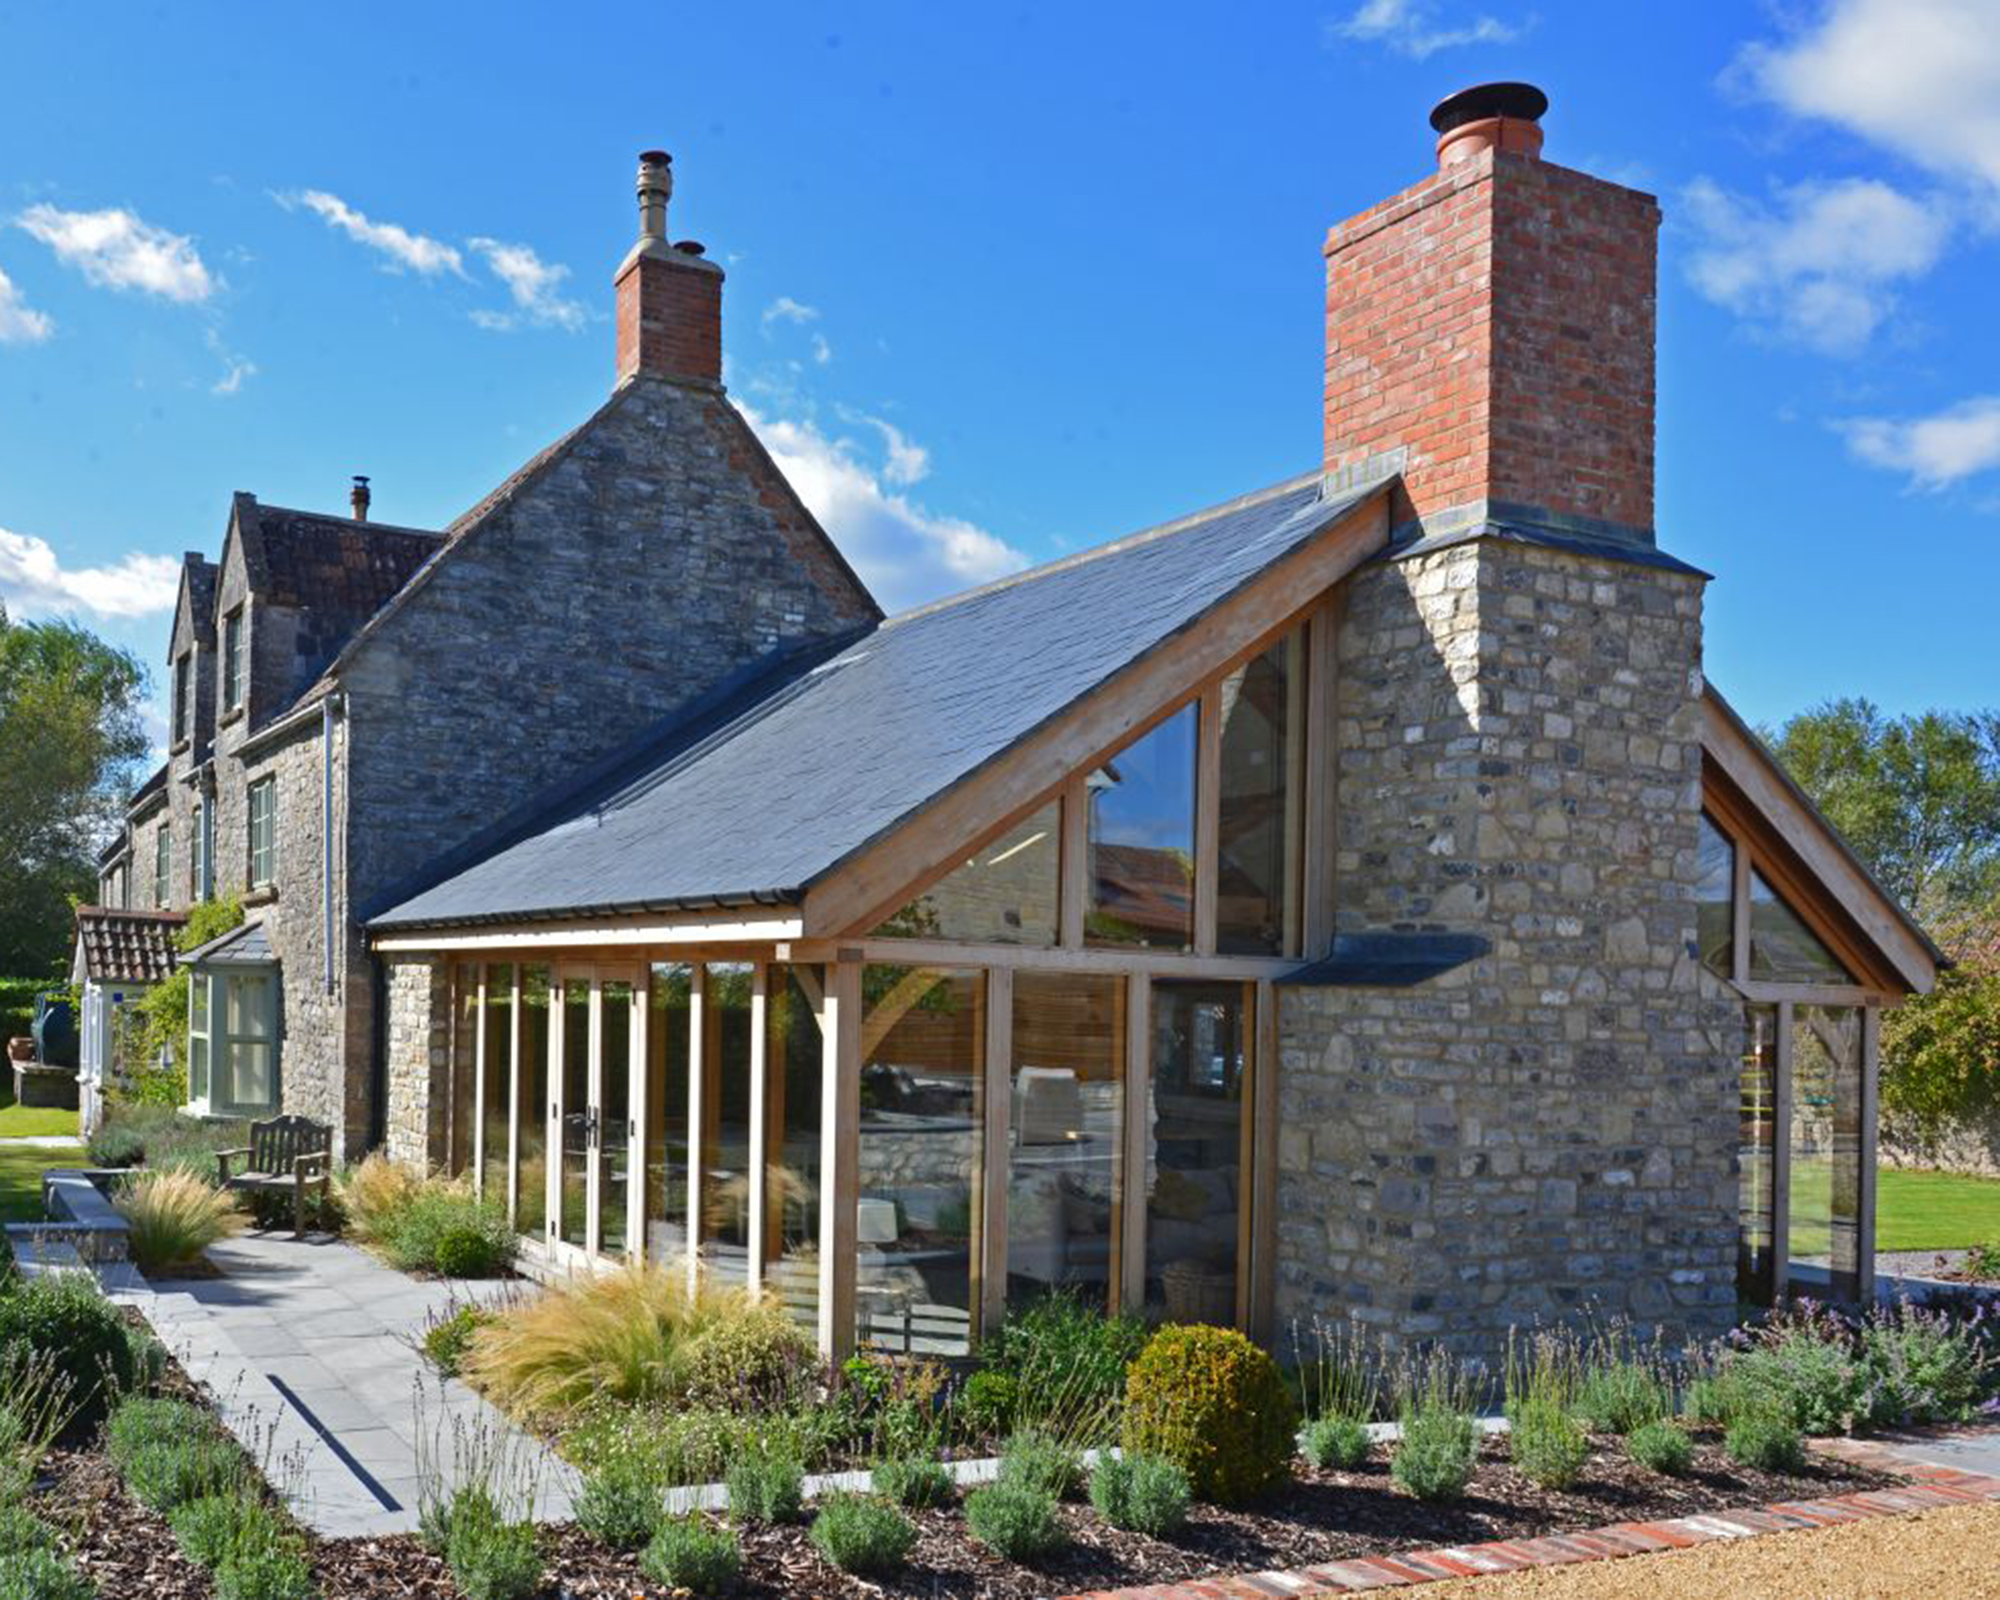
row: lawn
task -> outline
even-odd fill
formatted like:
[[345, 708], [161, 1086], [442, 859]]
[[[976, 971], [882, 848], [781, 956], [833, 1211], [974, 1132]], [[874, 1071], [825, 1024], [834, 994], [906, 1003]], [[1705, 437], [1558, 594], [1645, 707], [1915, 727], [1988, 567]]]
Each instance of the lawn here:
[[[2000, 1240], [2000, 1180], [1942, 1172], [1884, 1167], [1878, 1169], [1877, 1252], [1947, 1250]], [[1827, 1254], [1827, 1211], [1830, 1173], [1825, 1161], [1800, 1161], [1794, 1165], [1791, 1252], [1794, 1258], [1806, 1259]]]
[[75, 1167], [85, 1164], [85, 1153], [81, 1144], [49, 1147], [23, 1146], [0, 1146], [0, 1222], [41, 1221], [44, 1217], [41, 1201], [41, 1175], [46, 1168], [61, 1166]]
[[10, 1096], [0, 1092], [0, 1138], [42, 1135], [66, 1135], [73, 1138], [78, 1134], [78, 1111], [68, 1109], [20, 1106]]

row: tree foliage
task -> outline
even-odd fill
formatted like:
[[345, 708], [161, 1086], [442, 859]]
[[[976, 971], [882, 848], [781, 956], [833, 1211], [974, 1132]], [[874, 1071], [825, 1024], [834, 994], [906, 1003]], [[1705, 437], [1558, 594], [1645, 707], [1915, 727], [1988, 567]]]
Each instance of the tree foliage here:
[[1932, 995], [1914, 997], [1883, 1014], [1882, 1045], [1885, 1066], [1881, 1086], [1882, 1113], [1900, 1141], [1930, 1151], [1953, 1128], [1990, 1121], [2000, 1115], [2000, 907], [1968, 918], [1945, 938], [1955, 965], [1941, 973]]
[[[190, 1000], [186, 968], [180, 968], [173, 976], [147, 990], [131, 1007], [135, 1024], [121, 1039], [126, 1055], [121, 1064], [129, 1084], [128, 1097], [141, 1103], [180, 1106], [188, 1100], [187, 1051]], [[230, 892], [191, 907], [186, 923], [175, 934], [176, 949], [184, 955], [230, 931], [245, 920], [240, 898]]]
[[56, 972], [68, 955], [74, 902], [95, 892], [95, 854], [111, 835], [147, 744], [139, 716], [146, 676], [137, 659], [71, 622], [13, 622], [0, 606], [0, 971], [29, 975]]
[[1830, 701], [1787, 722], [1771, 742], [1782, 763], [1889, 891], [1931, 928], [1939, 928], [1990, 898], [2000, 886], [2000, 714], [1930, 711], [1892, 718], [1864, 698]]

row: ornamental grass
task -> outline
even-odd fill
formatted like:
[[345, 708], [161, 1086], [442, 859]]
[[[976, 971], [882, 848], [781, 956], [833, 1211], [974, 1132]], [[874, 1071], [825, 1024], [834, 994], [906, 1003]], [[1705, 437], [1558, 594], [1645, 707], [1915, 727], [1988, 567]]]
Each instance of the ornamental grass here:
[[142, 1271], [152, 1275], [194, 1263], [209, 1245], [242, 1232], [246, 1222], [233, 1196], [186, 1172], [150, 1170], [125, 1182], [114, 1203], [127, 1222], [130, 1252]]

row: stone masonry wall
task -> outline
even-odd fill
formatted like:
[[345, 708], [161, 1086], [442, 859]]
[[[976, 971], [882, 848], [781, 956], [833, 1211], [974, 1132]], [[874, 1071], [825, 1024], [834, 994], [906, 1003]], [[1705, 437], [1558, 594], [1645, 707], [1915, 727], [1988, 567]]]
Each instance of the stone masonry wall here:
[[1510, 1327], [1596, 1310], [1674, 1333], [1719, 1331], [1734, 1310], [1736, 1085], [1741, 1019], [1693, 960], [1701, 583], [1684, 575], [1488, 540], [1365, 569], [1350, 582], [1337, 685], [1340, 929], [1444, 929], [1484, 934], [1492, 953], [1446, 977], [1409, 990], [1286, 989], [1281, 1017], [1279, 1319], [1350, 1312], [1402, 1339], [1440, 1339], [1469, 1356], [1498, 1360]]
[[435, 1164], [442, 1154], [443, 1119], [431, 1116], [433, 1104], [443, 1105], [450, 1072], [450, 998], [447, 963], [425, 956], [385, 957], [386, 1033], [388, 1073], [387, 1150], [390, 1159], [422, 1171]]
[[454, 848], [760, 659], [815, 638], [841, 634], [874, 616], [873, 605], [824, 542], [719, 389], [641, 377], [629, 381], [551, 466], [470, 530], [397, 609], [386, 614], [343, 673], [356, 732], [352, 898], [358, 910]]

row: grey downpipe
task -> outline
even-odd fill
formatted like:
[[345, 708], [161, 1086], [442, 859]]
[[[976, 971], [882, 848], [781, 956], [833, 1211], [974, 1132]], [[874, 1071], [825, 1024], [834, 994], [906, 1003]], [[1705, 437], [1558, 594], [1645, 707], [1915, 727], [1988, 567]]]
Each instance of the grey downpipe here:
[[330, 693], [322, 701], [322, 866], [323, 956], [323, 978], [326, 995], [335, 993], [335, 959], [334, 955], [335, 917], [333, 877], [334, 873], [334, 765], [333, 746], [334, 694]]

